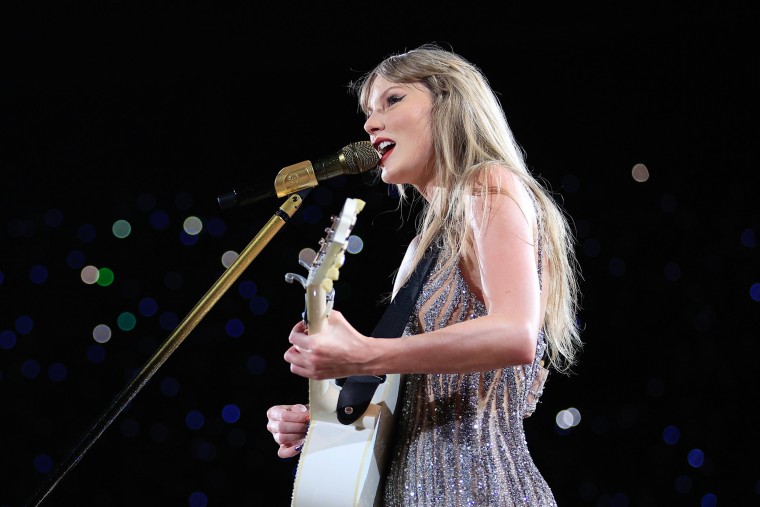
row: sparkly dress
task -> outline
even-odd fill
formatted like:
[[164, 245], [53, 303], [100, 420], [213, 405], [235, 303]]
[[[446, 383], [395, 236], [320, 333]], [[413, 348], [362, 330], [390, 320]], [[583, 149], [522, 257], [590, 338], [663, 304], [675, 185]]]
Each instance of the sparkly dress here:
[[[466, 506], [489, 507], [516, 506], [544, 507], [556, 505], [552, 492], [535, 465], [528, 450], [522, 419], [531, 415], [542, 392], [547, 370], [539, 364], [546, 348], [545, 337], [540, 334], [533, 364], [510, 367], [479, 373], [457, 374], [407, 374], [399, 407], [400, 412], [384, 486], [384, 507], [408, 506], [453, 507]], [[486, 307], [472, 292], [463, 278], [458, 263], [440, 275], [443, 262], [439, 260], [420, 292], [413, 315], [403, 334], [408, 335], [431, 331], [458, 322], [486, 315]]]

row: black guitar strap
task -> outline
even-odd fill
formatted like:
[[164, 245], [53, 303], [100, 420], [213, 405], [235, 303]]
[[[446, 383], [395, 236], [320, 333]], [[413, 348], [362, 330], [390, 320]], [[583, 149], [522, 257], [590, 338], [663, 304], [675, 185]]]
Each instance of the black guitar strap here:
[[[396, 338], [401, 336], [413, 310], [420, 291], [435, 263], [439, 250], [435, 247], [430, 247], [407, 282], [398, 292], [387, 308], [371, 334], [374, 338]], [[378, 385], [385, 381], [385, 376], [362, 375], [336, 379], [336, 383], [342, 387], [337, 404], [337, 419], [343, 424], [351, 424], [360, 417], [367, 409]]]

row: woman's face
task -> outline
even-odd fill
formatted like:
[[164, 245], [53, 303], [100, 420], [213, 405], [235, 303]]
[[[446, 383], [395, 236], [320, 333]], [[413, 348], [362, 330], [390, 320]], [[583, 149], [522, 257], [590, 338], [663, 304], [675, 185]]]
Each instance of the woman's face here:
[[424, 195], [431, 186], [433, 174], [432, 167], [432, 99], [428, 90], [421, 84], [404, 84], [394, 83], [378, 76], [371, 87], [368, 105], [368, 116], [363, 128], [370, 136], [370, 141], [381, 157], [378, 165], [382, 171], [381, 178], [386, 184], [412, 184]]

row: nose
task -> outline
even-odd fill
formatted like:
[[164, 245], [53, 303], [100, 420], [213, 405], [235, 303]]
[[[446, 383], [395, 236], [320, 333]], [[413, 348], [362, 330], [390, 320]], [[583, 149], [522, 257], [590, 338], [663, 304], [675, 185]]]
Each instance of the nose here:
[[383, 125], [377, 113], [371, 113], [367, 118], [364, 124], [364, 131], [371, 135], [383, 129]]

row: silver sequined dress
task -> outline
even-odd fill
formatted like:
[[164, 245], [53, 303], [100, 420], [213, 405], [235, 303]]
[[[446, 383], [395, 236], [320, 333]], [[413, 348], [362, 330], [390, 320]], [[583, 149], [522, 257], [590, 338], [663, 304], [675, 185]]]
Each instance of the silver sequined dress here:
[[[409, 506], [452, 507], [466, 506], [489, 507], [516, 506], [546, 507], [556, 505], [552, 492], [532, 460], [524, 434], [523, 419], [532, 413], [542, 392], [547, 370], [539, 364], [546, 347], [545, 337], [540, 335], [534, 364], [499, 369], [481, 373], [406, 375], [400, 407], [401, 411], [384, 486], [384, 507]], [[473, 293], [464, 280], [457, 264], [439, 277], [441, 266], [440, 260], [421, 290], [413, 316], [406, 328], [404, 335], [430, 331], [458, 322], [479, 317], [487, 313], [484, 305]]]

